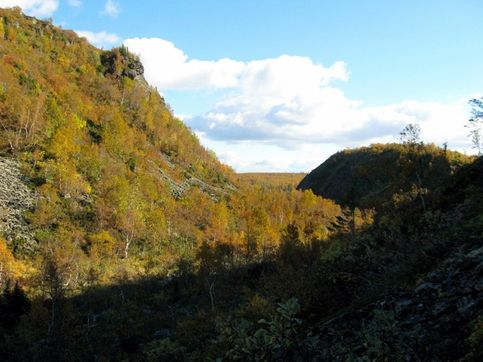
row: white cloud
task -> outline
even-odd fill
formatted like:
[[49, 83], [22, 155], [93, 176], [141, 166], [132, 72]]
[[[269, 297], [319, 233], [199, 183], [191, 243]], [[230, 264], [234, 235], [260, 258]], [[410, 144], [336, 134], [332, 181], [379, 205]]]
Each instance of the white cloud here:
[[84, 37], [93, 44], [98, 47], [108, 47], [120, 42], [121, 38], [117, 35], [112, 33], [108, 33], [104, 31], [100, 32], [96, 32], [76, 30], [76, 32], [79, 36]]
[[[309, 58], [284, 55], [278, 58], [247, 62], [238, 61], [226, 58], [214, 61], [191, 59], [180, 49], [170, 42], [159, 38], [134, 38], [125, 40], [124, 44], [133, 52], [139, 54], [145, 66], [147, 79], [161, 90], [176, 89], [192, 90], [203, 89], [246, 88], [250, 87], [251, 91], [257, 90], [265, 95], [271, 93], [270, 89], [256, 89], [251, 86], [256, 85], [268, 85], [267, 81], [271, 81], [270, 85], [276, 89], [285, 89], [289, 87], [296, 87], [298, 92], [303, 92], [307, 82], [312, 86], [327, 84], [331, 81], [337, 79], [345, 80], [348, 76], [345, 64], [341, 62], [335, 63], [331, 68], [326, 68], [321, 65], [313, 63]], [[298, 68], [300, 70], [295, 74], [290, 72]]]
[[82, 0], [68, 0], [69, 5], [73, 6], [74, 7], [80, 7], [82, 4]]
[[[317, 81], [316, 73], [307, 66], [290, 68], [285, 71], [294, 77], [293, 81], [284, 76], [285, 72], [274, 72], [273, 77], [264, 79], [256, 74], [248, 78], [236, 92], [227, 96], [212, 107], [210, 111], [192, 118], [186, 122], [193, 128], [203, 132], [212, 139], [237, 141], [256, 140], [275, 144], [284, 148], [291, 148], [300, 144], [336, 142], [343, 146], [373, 142], [385, 139], [396, 140], [399, 131], [408, 123], [417, 123], [421, 126], [423, 139], [428, 142], [442, 143], [447, 141], [454, 147], [460, 146], [467, 141], [464, 125], [467, 118], [466, 100], [445, 104], [434, 102], [405, 101], [400, 103], [375, 107], [365, 107], [362, 102], [348, 99], [341, 90], [330, 85], [326, 86]], [[298, 69], [304, 69], [301, 74]]]
[[238, 78], [245, 66], [244, 62], [235, 61], [228, 59], [223, 59], [216, 61], [189, 60], [187, 55], [181, 50], [175, 47], [174, 43], [158, 38], [135, 38], [125, 40], [124, 43], [130, 50], [140, 55], [145, 68], [145, 77], [160, 90], [175, 89], [181, 89], [226, 88], [237, 86], [239, 82]]
[[112, 0], [107, 0], [104, 6], [103, 12], [101, 13], [112, 17], [116, 17], [118, 16], [120, 12], [120, 8], [118, 3]]
[[[306, 171], [315, 167], [337, 149], [378, 143], [397, 142], [400, 131], [409, 123], [418, 123], [421, 127], [421, 136], [424, 142], [432, 142], [441, 145], [447, 141], [450, 148], [470, 153], [472, 152], [465, 125], [468, 115], [466, 99], [450, 103], [408, 101], [379, 107], [365, 107], [359, 103], [354, 103], [328, 93], [327, 100], [332, 100], [333, 104], [318, 104], [312, 109], [304, 105], [292, 108], [297, 109], [288, 119], [282, 119], [272, 116], [277, 111], [259, 112], [259, 103], [245, 103], [241, 101], [226, 109], [219, 105], [215, 106], [218, 111], [211, 111], [185, 121], [188, 125], [202, 134], [206, 144], [208, 139], [215, 143], [210, 147], [220, 153], [220, 158], [225, 160], [237, 170], [263, 169], [257, 161], [263, 160], [270, 161], [264, 170], [279, 171]], [[239, 149], [239, 159], [224, 157], [230, 149]]]
[[199, 134], [203, 143], [218, 153], [220, 158], [239, 170], [308, 170], [316, 166], [337, 149], [366, 145], [377, 142], [396, 142], [399, 132], [409, 123], [418, 123], [421, 127], [423, 141], [441, 144], [448, 141], [449, 147], [468, 152], [472, 149], [464, 126], [468, 117], [467, 100], [455, 100], [451, 103], [425, 102], [414, 100], [374, 107], [365, 106], [362, 101], [349, 99], [335, 81], [349, 81], [349, 72], [344, 62], [336, 62], [328, 67], [317, 63], [306, 57], [284, 55], [274, 58], [244, 62], [230, 59], [204, 60], [191, 59], [171, 42], [157, 38], [145, 39], [128, 39], [124, 43], [130, 50], [140, 55], [145, 67], [145, 78], [161, 91], [177, 90], [216, 91], [222, 95], [215, 104], [208, 105], [206, 112], [185, 118], [185, 122]]
[[51, 16], [57, 9], [59, 5], [59, 0], [0, 0], [0, 7], [5, 7], [3, 8], [18, 6], [27, 14], [33, 16], [43, 18]]

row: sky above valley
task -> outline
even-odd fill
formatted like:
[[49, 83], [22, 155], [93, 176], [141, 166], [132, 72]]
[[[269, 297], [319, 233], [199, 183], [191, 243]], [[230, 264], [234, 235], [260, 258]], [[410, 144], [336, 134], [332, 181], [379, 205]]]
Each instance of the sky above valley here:
[[308, 172], [337, 150], [381, 142], [394, 142], [405, 125], [415, 122], [421, 126], [421, 140], [474, 154], [465, 124], [470, 116], [468, 99], [483, 96], [483, 0], [419, 0], [353, 1], [191, 0], [0, 0], [0, 7], [20, 6], [29, 15], [53, 19], [54, 24], [74, 30], [97, 46], [106, 49], [123, 44], [140, 57], [145, 67], [145, 77], [165, 98], [173, 110], [199, 137], [203, 145], [215, 151], [220, 159], [240, 172], [251, 171]]

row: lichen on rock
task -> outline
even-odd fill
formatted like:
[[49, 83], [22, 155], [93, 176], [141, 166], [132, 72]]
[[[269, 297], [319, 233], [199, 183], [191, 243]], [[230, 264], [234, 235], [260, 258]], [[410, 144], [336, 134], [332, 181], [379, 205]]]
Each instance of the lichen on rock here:
[[4, 236], [9, 243], [15, 248], [31, 250], [35, 248], [35, 241], [27, 223], [22, 214], [36, 205], [36, 193], [28, 187], [20, 170], [18, 162], [12, 159], [0, 157], [0, 235]]

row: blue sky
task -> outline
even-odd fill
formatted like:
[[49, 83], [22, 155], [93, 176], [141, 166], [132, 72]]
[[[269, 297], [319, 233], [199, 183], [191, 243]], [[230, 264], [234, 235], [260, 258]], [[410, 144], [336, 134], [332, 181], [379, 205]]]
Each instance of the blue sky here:
[[68, 0], [0, 0], [0, 6], [20, 5], [27, 12], [37, 16], [52, 17], [55, 24], [77, 31], [99, 46], [110, 47], [123, 42], [145, 62], [147, 80], [161, 92], [177, 114], [195, 131], [206, 146], [215, 150], [221, 159], [240, 171], [309, 171], [336, 150], [378, 142], [394, 141], [406, 123], [420, 123], [424, 141], [439, 143], [448, 142], [450, 147], [472, 153], [464, 125], [468, 116], [467, 99], [481, 94], [483, 82], [483, 23], [481, 19], [483, 4], [480, 0], [322, 1], [246, 0], [242, 1]]

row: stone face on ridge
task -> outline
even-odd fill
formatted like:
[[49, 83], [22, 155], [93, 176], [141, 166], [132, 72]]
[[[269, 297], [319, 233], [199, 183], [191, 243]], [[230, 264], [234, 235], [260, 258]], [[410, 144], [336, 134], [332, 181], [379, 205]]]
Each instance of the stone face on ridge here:
[[144, 72], [144, 68], [142, 64], [139, 60], [133, 60], [128, 63], [128, 68], [123, 71], [123, 75], [128, 77], [131, 79], [136, 79], [143, 76]]
[[23, 217], [24, 212], [34, 207], [36, 200], [36, 195], [25, 183], [18, 163], [14, 160], [8, 158], [0, 157], [0, 236], [2, 236], [10, 243], [23, 248], [30, 249], [34, 248], [35, 242], [27, 223]]
[[139, 58], [132, 54], [128, 53], [126, 48], [120, 48], [119, 50], [105, 51], [101, 56], [101, 62], [105, 68], [105, 74], [113, 75], [119, 77], [124, 76], [134, 80], [135, 79], [142, 79], [144, 72], [144, 68]]

